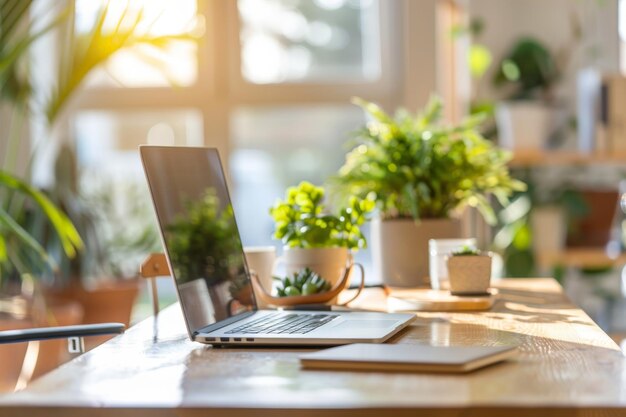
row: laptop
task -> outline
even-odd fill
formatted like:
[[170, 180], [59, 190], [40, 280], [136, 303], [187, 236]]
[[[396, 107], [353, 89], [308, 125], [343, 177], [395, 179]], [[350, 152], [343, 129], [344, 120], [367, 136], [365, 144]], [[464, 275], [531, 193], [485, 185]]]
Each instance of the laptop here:
[[412, 314], [392, 314], [371, 312], [295, 311], [265, 310], [258, 309], [219, 154], [215, 148], [184, 147], [140, 146], [140, 154], [159, 224], [162, 239], [189, 335], [192, 340], [213, 345], [299, 345], [316, 346], [355, 343], [382, 343], [405, 327], [416, 317]]

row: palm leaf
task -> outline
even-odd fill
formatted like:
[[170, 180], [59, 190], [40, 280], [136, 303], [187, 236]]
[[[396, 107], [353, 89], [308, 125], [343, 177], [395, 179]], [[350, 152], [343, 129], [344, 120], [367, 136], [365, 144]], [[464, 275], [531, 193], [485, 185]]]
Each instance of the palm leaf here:
[[[9, 213], [0, 208], [0, 228], [5, 236], [15, 236], [26, 248], [34, 253], [39, 259], [39, 263], [48, 264], [52, 269], [56, 268], [56, 264], [54, 262], [48, 255], [45, 249], [21, 226], [17, 223]], [[5, 238], [3, 238], [4, 255], [5, 259], [7, 254], [6, 251]]]
[[70, 37], [70, 44], [67, 55], [61, 58], [62, 71], [59, 71], [59, 79], [56, 87], [52, 92], [46, 107], [46, 114], [48, 121], [52, 123], [66, 104], [93, 69], [101, 65], [122, 49], [128, 49], [138, 45], [147, 45], [159, 49], [165, 49], [172, 41], [181, 40], [193, 40], [191, 35], [177, 35], [153, 36], [137, 32], [143, 16], [142, 10], [132, 12], [128, 5], [113, 24], [113, 29], [106, 29], [105, 23], [111, 21], [108, 4], [101, 9], [94, 26], [90, 32], [82, 35], [76, 34]]
[[[18, 34], [17, 30], [20, 22], [28, 17], [31, 1], [0, 0], [0, 90], [3, 96], [15, 100], [25, 99], [30, 91], [30, 87], [28, 81], [20, 79], [17, 68], [19, 62], [27, 53], [32, 44], [42, 36], [60, 24], [67, 16], [67, 11], [60, 13], [42, 28], [32, 33], [27, 30]], [[29, 27], [37, 26], [32, 21]]]
[[41, 192], [14, 176], [4, 171], [0, 171], [0, 183], [7, 187], [18, 191], [30, 197], [38, 204], [52, 224], [62, 244], [63, 249], [67, 256], [71, 258], [75, 256], [77, 251], [83, 247], [82, 241], [76, 229], [66, 215], [61, 211]]
[[1, 264], [6, 261], [7, 261], [8, 257], [7, 252], [7, 248], [6, 241], [5, 237], [1, 234], [0, 235], [0, 264]]

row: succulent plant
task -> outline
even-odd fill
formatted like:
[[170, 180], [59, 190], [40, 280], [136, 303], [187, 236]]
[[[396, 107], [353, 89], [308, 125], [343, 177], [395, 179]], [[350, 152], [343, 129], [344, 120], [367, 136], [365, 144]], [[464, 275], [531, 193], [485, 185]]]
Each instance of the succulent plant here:
[[307, 267], [298, 272], [294, 273], [292, 277], [287, 276], [283, 278], [278, 277], [274, 277], [274, 279], [280, 281], [282, 286], [277, 288], [278, 295], [281, 297], [291, 296], [310, 295], [325, 292], [331, 289], [331, 283], [324, 279], [318, 274]]

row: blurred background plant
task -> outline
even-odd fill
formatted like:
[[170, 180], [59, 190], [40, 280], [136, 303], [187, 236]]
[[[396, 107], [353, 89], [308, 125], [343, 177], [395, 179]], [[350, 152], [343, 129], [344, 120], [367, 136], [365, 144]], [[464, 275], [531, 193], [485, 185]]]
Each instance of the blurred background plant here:
[[[11, 124], [7, 131], [3, 149], [5, 157], [1, 167], [0, 186], [3, 194], [0, 227], [3, 233], [0, 248], [1, 277], [11, 277], [18, 282], [27, 274], [40, 278], [46, 270], [53, 281], [63, 274], [78, 278], [112, 256], [104, 257], [99, 254], [105, 245], [97, 240], [103, 235], [96, 232], [94, 209], [86, 206], [77, 181], [75, 161], [67, 147], [61, 145], [66, 138], [59, 137], [58, 127], [63, 124], [63, 112], [91, 72], [119, 51], [139, 45], [159, 49], [166, 48], [170, 42], [179, 39], [191, 39], [190, 35], [170, 35], [156, 36], [148, 34], [149, 25], [142, 21], [142, 10], [130, 8], [130, 2], [121, 8], [111, 8], [108, 2], [102, 2], [93, 24], [87, 32], [77, 32], [75, 23], [74, 2], [49, 5], [44, 9], [40, 0], [0, 0], [0, 98], [11, 113]], [[60, 35], [63, 40], [57, 59], [56, 78], [42, 84], [33, 79], [32, 65], [33, 47], [44, 34]], [[36, 161], [45, 148], [55, 156], [57, 176], [48, 187], [46, 197], [31, 184]], [[25, 139], [29, 121], [35, 121], [35, 129], [38, 136], [31, 148]], [[85, 240], [88, 259], [75, 257], [82, 245], [79, 233]], [[145, 58], [159, 69], [161, 63], [153, 58]], [[139, 236], [134, 247], [142, 247], [144, 236]], [[51, 233], [46, 217], [56, 233]], [[67, 258], [74, 258], [70, 269]], [[65, 266], [59, 271], [57, 267], [61, 262]], [[80, 225], [78, 233], [72, 223]], [[108, 240], [107, 245], [121, 242]], [[122, 246], [129, 244], [127, 239]]]

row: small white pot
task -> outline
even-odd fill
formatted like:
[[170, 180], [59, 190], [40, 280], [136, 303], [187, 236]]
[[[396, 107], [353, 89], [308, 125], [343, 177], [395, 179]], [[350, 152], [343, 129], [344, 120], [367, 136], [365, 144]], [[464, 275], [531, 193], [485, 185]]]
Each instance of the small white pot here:
[[479, 295], [487, 293], [490, 286], [492, 259], [491, 254], [484, 254], [480, 255], [469, 255], [451, 256], [448, 258], [447, 265], [449, 277], [450, 289], [451, 293], [457, 295]]
[[495, 111], [495, 115], [498, 131], [499, 145], [504, 148], [514, 150], [522, 150], [535, 151], [544, 149], [550, 136], [556, 128], [558, 112], [554, 107], [547, 106], [540, 102], [528, 100], [524, 101], [508, 101], [498, 103]]

